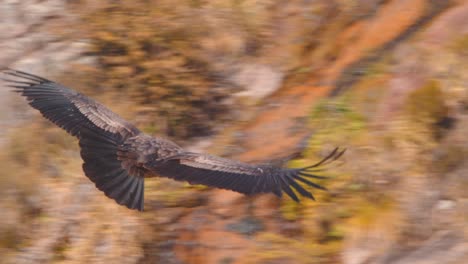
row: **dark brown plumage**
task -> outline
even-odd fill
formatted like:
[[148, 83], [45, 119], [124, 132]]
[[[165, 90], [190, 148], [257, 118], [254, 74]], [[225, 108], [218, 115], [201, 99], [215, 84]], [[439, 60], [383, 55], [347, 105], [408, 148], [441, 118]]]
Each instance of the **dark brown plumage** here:
[[317, 167], [328, 164], [341, 156], [345, 151], [336, 149], [320, 162], [308, 167], [296, 169], [284, 169], [269, 165], [253, 165], [205, 154], [188, 152], [169, 140], [144, 134], [134, 126], [97, 102], [75, 91], [44, 78], [16, 70], [6, 69], [1, 72], [9, 78], [3, 78], [14, 90], [26, 98], [31, 106], [40, 111], [43, 116], [79, 139], [84, 172], [89, 179], [95, 183], [96, 187], [118, 203], [132, 209], [143, 210], [144, 178], [160, 176], [180, 181], [186, 181], [192, 184], [201, 184], [234, 191], [246, 194], [271, 193], [281, 197], [284, 192], [294, 200], [299, 201], [296, 191], [301, 195], [313, 199], [313, 195], [303, 187], [300, 183], [319, 189], [326, 189], [310, 180], [324, 178], [313, 173], [322, 170]]

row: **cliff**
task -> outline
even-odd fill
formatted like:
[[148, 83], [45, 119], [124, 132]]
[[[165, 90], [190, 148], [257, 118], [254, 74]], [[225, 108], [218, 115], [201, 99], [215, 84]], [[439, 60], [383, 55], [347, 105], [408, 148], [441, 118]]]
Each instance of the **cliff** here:
[[[162, 179], [147, 180], [144, 213], [131, 212], [103, 196], [83, 175], [76, 141], [40, 117], [15, 95], [0, 88], [0, 124], [8, 129], [1, 132], [0, 211], [0, 253], [6, 263], [389, 263], [465, 263], [468, 258], [467, 220], [468, 144], [466, 137], [468, 92], [468, 2], [427, 0], [305, 1], [182, 1], [176, 6], [170, 0], [121, 2], [109, 1], [29, 1], [8, 1], [0, 5], [3, 23], [1, 27], [2, 65], [30, 71], [58, 80], [99, 100], [149, 133], [164, 134], [193, 149], [247, 161], [261, 161], [289, 157], [288, 166], [295, 167], [313, 163], [337, 145], [348, 148], [343, 164], [324, 172], [331, 178], [322, 182], [330, 192], [314, 192], [317, 200], [297, 204], [287, 198], [279, 199], [271, 195], [247, 197], [232, 192], [188, 185]], [[131, 101], [116, 103], [124, 96]]]

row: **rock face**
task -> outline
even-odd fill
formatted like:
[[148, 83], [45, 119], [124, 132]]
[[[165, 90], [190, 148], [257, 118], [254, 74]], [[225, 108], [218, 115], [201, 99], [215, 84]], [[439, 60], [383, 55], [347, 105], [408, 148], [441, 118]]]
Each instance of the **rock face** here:
[[[50, 32], [50, 29], [57, 25], [69, 23], [73, 18], [66, 10], [66, 1], [60, 0], [49, 0], [45, 1], [31, 0], [5, 0], [0, 5], [0, 48], [2, 51], [0, 55], [0, 68], [6, 67], [10, 67], [41, 74], [52, 72], [59, 72], [63, 70], [72, 63], [81, 60], [85, 60], [81, 54], [86, 44], [82, 43], [71, 42], [60, 38]], [[3, 114], [0, 117], [0, 127], [11, 127], [11, 123], [15, 118], [14, 111], [9, 111], [13, 104], [10, 94], [6, 89], [0, 89], [0, 112]], [[0, 141], [2, 140], [6, 130], [0, 131]]]
[[[332, 178], [330, 194], [318, 194], [318, 202], [298, 205], [267, 195], [252, 198], [222, 190], [187, 188], [171, 181], [147, 181], [145, 212], [140, 214], [120, 207], [102, 195], [82, 174], [76, 142], [62, 132], [36, 121], [28, 125], [30, 108], [5, 89], [0, 89], [0, 128], [22, 128], [13, 131], [31, 144], [25, 146], [5, 129], [0, 130], [0, 144], [12, 152], [0, 154], [0, 187], [2, 195], [0, 199], [0, 254], [6, 263], [211, 263], [466, 263], [468, 256], [466, 217], [468, 206], [465, 190], [468, 172], [466, 131], [468, 120], [466, 116], [467, 95], [468, 2], [427, 0], [392, 1], [365, 0], [358, 5], [345, 1], [295, 1], [278, 2], [242, 0], [249, 12], [270, 12], [267, 28], [272, 36], [259, 34], [253, 42], [278, 36], [276, 42], [266, 45], [248, 60], [231, 63], [223, 58], [252, 48], [241, 37], [229, 46], [218, 47], [208, 39], [200, 47], [209, 50], [212, 45], [226, 53], [210, 53], [205, 59], [228, 81], [246, 89], [238, 96], [255, 98], [259, 106], [252, 119], [225, 129], [234, 139], [225, 140], [226, 134], [192, 146], [199, 152], [210, 148], [210, 142], [229, 141], [235, 148], [243, 149], [234, 157], [243, 160], [257, 160], [299, 152], [316, 141], [321, 145], [341, 144], [349, 148], [348, 161], [340, 172], [341, 177]], [[87, 48], [86, 40], [72, 42], [54, 31], [66, 25], [73, 25], [75, 16], [65, 0], [5, 0], [0, 5], [0, 64], [41, 74], [54, 75], [76, 63], [94, 63], [93, 58], [83, 56]], [[409, 99], [420, 89], [442, 89], [444, 98], [436, 101], [447, 107], [446, 118], [456, 120], [454, 126], [443, 118], [428, 126], [438, 133], [431, 137], [432, 130], [411, 133], [413, 126], [400, 128]], [[345, 90], [348, 97], [325, 105], [319, 110], [332, 112], [330, 118], [343, 115], [349, 118], [339, 122], [340, 138], [330, 142], [317, 137], [334, 132], [319, 133], [328, 125], [326, 117], [311, 127], [307, 126], [312, 106], [333, 96], [340, 97]], [[357, 116], [342, 102], [356, 97], [361, 116]], [[243, 26], [262, 25], [268, 21], [247, 16]], [[427, 116], [416, 114], [415, 123], [427, 124]], [[308, 148], [303, 154], [307, 162], [313, 160]], [[418, 112], [433, 111], [425, 103]], [[212, 1], [221, 11], [224, 1]], [[354, 142], [353, 133], [364, 133]], [[305, 30], [293, 31], [305, 23]], [[372, 200], [363, 205], [361, 199]], [[427, 85], [433, 79], [437, 85]], [[10, 165], [12, 159], [20, 165]], [[310, 44], [301, 49], [304, 41]]]
[[83, 44], [79, 43], [71, 43], [59, 38], [55, 35], [49, 32], [50, 28], [61, 23], [66, 23], [73, 19], [69, 12], [66, 12], [66, 1], [58, 0], [48, 0], [44, 1], [30, 0], [8, 0], [3, 2], [0, 6], [1, 18], [0, 32], [2, 32], [0, 39], [0, 48], [4, 51], [0, 56], [1, 66], [11, 66], [38, 73], [44, 73], [48, 71], [55, 71], [72, 62], [79, 57], [83, 49]]
[[243, 92], [238, 93], [238, 96], [245, 96], [257, 99], [261, 99], [271, 94], [277, 90], [281, 87], [283, 81], [284, 75], [283, 73], [271, 67], [265, 65], [257, 64], [245, 64], [231, 77], [232, 81], [238, 85], [245, 88]]

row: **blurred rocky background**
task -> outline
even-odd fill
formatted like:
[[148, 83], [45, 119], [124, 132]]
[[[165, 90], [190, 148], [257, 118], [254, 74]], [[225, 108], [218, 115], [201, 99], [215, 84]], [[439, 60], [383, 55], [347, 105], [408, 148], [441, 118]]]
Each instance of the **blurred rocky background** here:
[[331, 179], [320, 181], [330, 192], [314, 191], [317, 202], [306, 200], [298, 204], [287, 198], [279, 199], [271, 195], [249, 196], [161, 179], [146, 180], [145, 212], [138, 213], [119, 206], [99, 192], [83, 174], [76, 140], [41, 117], [19, 97], [0, 84], [0, 263], [196, 263], [219, 264], [262, 263], [447, 263], [460, 264], [468, 262], [468, 77], [468, 0], [298, 0], [284, 1], [262, 0], [102, 0], [1, 0], [0, 7], [0, 65], [31, 72], [58, 81], [99, 100], [146, 132], [171, 138], [185, 147], [251, 162], [260, 162], [289, 157], [287, 166], [296, 167], [316, 162], [336, 146], [348, 148], [343, 164], [325, 172]]

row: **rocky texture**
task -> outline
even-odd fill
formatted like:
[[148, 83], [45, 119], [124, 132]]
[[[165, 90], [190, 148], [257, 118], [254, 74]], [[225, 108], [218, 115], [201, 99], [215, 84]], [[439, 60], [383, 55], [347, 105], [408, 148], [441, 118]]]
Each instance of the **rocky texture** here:
[[[258, 160], [295, 154], [301, 157], [294, 165], [312, 162], [335, 144], [349, 147], [344, 167], [329, 173], [341, 175], [329, 181], [330, 194], [317, 193], [318, 203], [306, 201], [300, 206], [268, 195], [250, 198], [222, 190], [187, 188], [171, 181], [147, 181], [146, 212], [138, 214], [119, 207], [96, 190], [82, 174], [75, 142], [58, 130], [42, 123], [22, 124], [9, 146], [10, 153], [1, 156], [0, 187], [7, 191], [0, 201], [2, 215], [0, 232], [0, 252], [4, 261], [14, 263], [60, 262], [159, 263], [465, 263], [468, 258], [466, 232], [467, 199], [465, 193], [467, 168], [466, 113], [467, 97], [466, 32], [468, 5], [466, 1], [371, 1], [358, 5], [345, 1], [314, 1], [317, 5], [302, 7], [299, 1], [289, 1], [278, 4], [256, 6], [255, 1], [242, 1], [249, 9], [263, 14], [276, 9], [270, 20], [253, 21], [254, 25], [273, 25], [269, 35], [256, 35], [260, 39], [278, 39], [260, 50], [244, 39], [217, 46], [207, 40], [199, 47], [207, 51], [206, 59], [230, 81], [250, 89], [244, 95], [260, 98], [258, 109], [240, 124], [223, 127], [223, 135], [193, 147], [199, 151], [208, 149], [244, 160]], [[68, 63], [90, 59], [80, 55], [85, 46], [60, 39], [50, 29], [61, 23], [73, 23], [73, 13], [60, 1], [31, 1], [4, 1], [0, 7], [5, 13], [0, 46], [10, 51], [3, 53], [1, 63], [42, 74], [54, 74]], [[1, 124], [11, 127], [13, 113], [8, 109], [30, 109], [23, 106], [9, 105], [10, 97], [0, 88]], [[234, 57], [241, 51], [248, 51], [256, 59], [241, 64], [216, 59]], [[432, 100], [423, 93], [444, 95], [428, 104], [418, 102]], [[407, 102], [413, 102], [419, 111], [412, 111]], [[292, 31], [303, 24], [308, 21], [304, 30]], [[296, 43], [310, 43], [305, 49]], [[441, 112], [440, 116], [423, 114]], [[37, 144], [37, 148], [27, 149], [31, 144]]]
[[245, 64], [231, 77], [232, 81], [237, 85], [246, 88], [243, 92], [239, 92], [237, 96], [244, 96], [257, 99], [261, 99], [271, 94], [280, 88], [285, 74], [271, 67], [265, 65], [257, 64]]
[[[410, 92], [421, 87], [430, 76], [439, 76], [431, 70], [440, 68], [440, 65], [431, 65], [429, 70], [422, 61], [430, 59], [418, 52], [424, 46], [431, 42], [420, 36], [433, 35], [434, 28], [445, 28], [438, 23], [446, 20], [459, 21], [459, 28], [466, 24], [460, 21], [465, 5], [461, 4], [456, 8], [444, 1], [386, 1], [373, 10], [364, 20], [358, 20], [343, 29], [336, 37], [336, 45], [341, 45], [335, 60], [321, 62], [320, 72], [314, 74], [302, 85], [285, 87], [265, 100], [265, 108], [259, 111], [252, 121], [241, 127], [243, 137], [234, 144], [244, 149], [237, 157], [246, 160], [254, 160], [260, 157], [272, 156], [287, 152], [294, 152], [310, 131], [303, 126], [305, 118], [309, 113], [310, 106], [329, 94], [336, 95], [344, 91], [343, 87], [352, 90], [352, 85], [362, 79], [366, 79], [366, 73], [387, 55], [393, 53], [396, 64], [391, 70], [393, 74], [388, 81], [389, 87], [381, 106], [386, 109], [376, 115], [388, 123], [389, 116], [383, 112], [394, 111], [401, 113], [404, 103]], [[426, 213], [439, 203], [437, 198], [428, 199], [428, 193], [421, 191], [432, 185], [425, 179], [408, 177], [406, 183], [409, 187], [402, 189], [399, 201], [405, 208], [402, 213], [408, 226], [401, 230], [409, 230], [419, 223], [425, 227], [408, 236], [416, 236], [426, 234], [419, 245], [407, 250], [406, 245], [403, 250], [390, 232], [382, 231], [383, 227], [377, 224], [376, 229], [351, 231], [349, 237], [346, 241], [342, 261], [346, 263], [394, 263], [411, 263], [421, 257], [421, 263], [432, 260], [428, 255], [422, 259], [423, 252], [431, 253], [434, 262], [443, 261], [463, 262], [467, 254], [462, 245], [467, 239], [463, 236], [452, 236], [460, 232], [457, 228], [436, 232], [425, 229], [434, 224]], [[220, 225], [209, 226], [210, 231], [201, 229], [200, 235], [189, 238], [195, 244], [200, 243], [200, 247], [188, 249], [176, 248], [180, 256], [189, 263], [217, 263], [225, 261], [229, 263], [246, 263], [249, 258], [240, 257], [248, 252], [248, 247], [254, 247], [251, 241], [240, 242], [236, 235], [231, 234]], [[228, 223], [237, 219], [243, 203], [240, 196], [222, 191], [213, 191], [213, 199], [224, 204], [217, 219], [209, 222], [218, 223]], [[215, 237], [223, 236], [223, 244], [232, 248], [241, 247], [223, 254], [220, 248], [216, 254], [203, 254], [203, 243], [212, 240], [201, 234], [219, 232]], [[261, 214], [268, 215], [268, 220], [262, 219], [270, 226], [284, 225], [278, 216], [272, 218], [276, 211], [277, 205], [270, 206]], [[406, 43], [409, 38], [416, 38], [417, 47]], [[383, 183], [393, 181], [388, 176], [377, 181]], [[443, 254], [452, 246], [455, 254]], [[407, 157], [400, 162], [411, 162], [414, 157]], [[446, 42], [453, 42], [455, 37], [447, 37]], [[439, 43], [441, 49], [449, 44]], [[191, 256], [197, 256], [197, 260], [191, 261]], [[464, 209], [460, 209], [457, 214], [463, 214]], [[236, 213], [228, 214], [223, 211], [231, 211]], [[422, 190], [416, 194], [411, 190]], [[459, 14], [460, 18], [456, 19], [454, 14]], [[391, 216], [400, 223], [397, 216]], [[349, 144], [341, 140], [341, 144]], [[198, 209], [192, 213], [197, 215]], [[276, 135], [274, 139], [269, 135]]]
[[51, 71], [55, 71], [61, 68], [65, 65], [72, 63], [77, 59], [82, 59], [81, 53], [83, 50], [84, 43], [71, 43], [59, 38], [56, 34], [49, 33], [50, 29], [59, 24], [64, 25], [74, 19], [70, 13], [65, 11], [66, 2], [61, 0], [49, 0], [45, 1], [31, 0], [8, 0], [1, 3], [0, 8], [2, 15], [0, 19], [0, 32], [2, 32], [0, 39], [0, 48], [4, 51], [0, 56], [1, 66], [11, 66], [42, 74]]
[[[75, 62], [89, 60], [87, 57], [81, 55], [87, 43], [71, 42], [51, 33], [50, 29], [58, 25], [65, 25], [73, 20], [73, 16], [66, 12], [66, 5], [64, 0], [49, 0], [45, 1], [33, 0], [5, 0], [0, 5], [0, 48], [2, 51], [0, 55], [0, 68], [6, 67], [10, 67], [32, 72], [37, 74], [56, 73], [63, 70], [69, 65]], [[14, 119], [19, 116], [9, 109], [13, 108], [16, 100], [11, 100], [12, 97], [6, 89], [0, 89], [0, 111], [2, 115], [0, 119], [0, 127], [10, 128]], [[0, 131], [0, 142], [7, 131], [7, 130]]]

